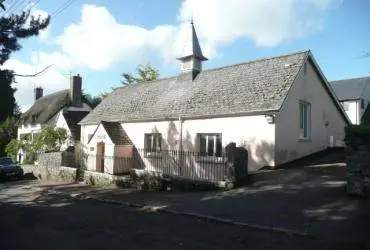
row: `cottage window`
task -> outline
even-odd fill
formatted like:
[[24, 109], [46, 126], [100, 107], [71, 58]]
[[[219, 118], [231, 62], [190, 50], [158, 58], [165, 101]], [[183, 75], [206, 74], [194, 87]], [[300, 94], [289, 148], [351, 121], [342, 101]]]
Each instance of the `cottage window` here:
[[148, 133], [150, 134], [145, 134], [145, 140], [144, 142], [145, 152], [160, 152], [162, 148], [162, 135], [159, 133]]
[[300, 122], [300, 139], [306, 139], [304, 140], [310, 139], [311, 119], [311, 107], [310, 103], [304, 102], [300, 102], [299, 104]]
[[199, 135], [198, 133], [199, 152], [201, 156], [210, 156], [221, 157], [222, 155], [222, 137], [220, 133], [205, 134], [201, 133]]

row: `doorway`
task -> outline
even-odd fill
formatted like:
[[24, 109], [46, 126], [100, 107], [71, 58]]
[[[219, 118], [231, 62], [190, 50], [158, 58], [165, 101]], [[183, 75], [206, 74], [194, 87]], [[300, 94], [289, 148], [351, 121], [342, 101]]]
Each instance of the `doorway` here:
[[104, 173], [104, 166], [105, 150], [105, 146], [104, 142], [98, 142], [97, 145], [96, 166], [96, 171], [99, 172]]

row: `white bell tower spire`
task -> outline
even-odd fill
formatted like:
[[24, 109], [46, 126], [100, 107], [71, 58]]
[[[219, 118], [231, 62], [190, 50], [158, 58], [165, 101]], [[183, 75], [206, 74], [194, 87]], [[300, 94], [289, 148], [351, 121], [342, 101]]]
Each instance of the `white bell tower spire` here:
[[184, 50], [183, 51], [182, 55], [178, 58], [177, 59], [182, 62], [181, 63], [181, 72], [184, 73], [193, 72], [193, 78], [195, 78], [198, 73], [202, 70], [202, 62], [208, 60], [205, 56], [203, 56], [202, 52], [197, 35], [195, 29], [193, 20], [191, 20], [189, 27], [188, 34], [190, 31], [190, 36], [187, 36], [188, 39], [185, 42]]

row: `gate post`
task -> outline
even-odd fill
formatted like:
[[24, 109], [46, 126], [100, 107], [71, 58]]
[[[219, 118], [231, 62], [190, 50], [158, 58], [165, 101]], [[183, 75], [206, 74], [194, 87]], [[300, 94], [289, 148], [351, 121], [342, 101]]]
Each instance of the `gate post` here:
[[230, 184], [232, 183], [234, 186], [238, 186], [244, 184], [247, 178], [248, 174], [248, 151], [243, 147], [236, 147], [236, 143], [229, 143], [225, 148], [226, 155], [227, 161], [225, 177], [225, 181]]

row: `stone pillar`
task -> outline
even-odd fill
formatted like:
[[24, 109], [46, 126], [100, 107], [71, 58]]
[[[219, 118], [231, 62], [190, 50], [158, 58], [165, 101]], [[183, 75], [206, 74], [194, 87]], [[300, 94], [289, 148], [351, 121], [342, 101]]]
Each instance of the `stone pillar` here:
[[248, 151], [243, 147], [236, 147], [236, 143], [231, 143], [225, 147], [226, 156], [227, 160], [226, 175], [225, 173], [226, 178], [225, 178], [227, 183], [228, 182], [233, 183], [234, 186], [238, 186], [244, 184], [248, 176]]
[[353, 127], [347, 127], [345, 133], [346, 131], [346, 139], [345, 139], [347, 147], [346, 150], [347, 157], [346, 161], [347, 165], [347, 194], [351, 195], [364, 196], [370, 196], [370, 128], [366, 128], [355, 126]]

